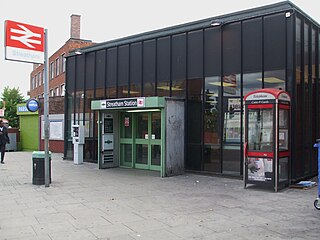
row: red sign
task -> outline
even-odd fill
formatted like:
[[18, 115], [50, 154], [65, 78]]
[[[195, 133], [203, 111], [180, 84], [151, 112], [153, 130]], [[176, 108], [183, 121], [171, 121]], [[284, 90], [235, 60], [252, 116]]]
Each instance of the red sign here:
[[129, 127], [130, 123], [129, 125], [130, 122], [129, 117], [125, 117], [124, 120], [125, 127]]
[[12, 21], [8, 20], [5, 23], [5, 41], [6, 55], [6, 59], [12, 60], [29, 62], [36, 63], [43, 63], [44, 59], [44, 28], [31, 25]]

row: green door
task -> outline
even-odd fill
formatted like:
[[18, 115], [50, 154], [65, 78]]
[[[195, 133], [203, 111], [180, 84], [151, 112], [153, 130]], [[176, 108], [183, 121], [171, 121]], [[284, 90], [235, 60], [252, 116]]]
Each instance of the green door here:
[[124, 167], [133, 167], [133, 145], [134, 141], [133, 134], [133, 125], [134, 123], [132, 117], [133, 114], [129, 113], [121, 113], [120, 118], [120, 165]]
[[152, 112], [123, 113], [122, 113], [120, 122], [121, 129], [120, 148], [121, 152], [120, 155], [121, 161], [121, 165], [124, 166], [142, 169], [154, 170], [161, 171], [161, 111], [154, 111]]
[[26, 151], [33, 151], [38, 150], [39, 146], [39, 124], [38, 115], [21, 115], [20, 118], [20, 132], [21, 150]]

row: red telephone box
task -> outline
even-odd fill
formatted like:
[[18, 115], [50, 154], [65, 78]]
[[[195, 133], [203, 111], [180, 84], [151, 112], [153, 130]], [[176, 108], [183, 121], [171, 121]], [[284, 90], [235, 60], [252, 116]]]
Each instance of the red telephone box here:
[[290, 148], [290, 116], [291, 100], [289, 94], [283, 90], [273, 89], [261, 89], [249, 93], [244, 97], [245, 105], [245, 130], [244, 163], [244, 181], [245, 187], [249, 184], [263, 185], [272, 187], [276, 193], [281, 188], [286, 187], [289, 183]]

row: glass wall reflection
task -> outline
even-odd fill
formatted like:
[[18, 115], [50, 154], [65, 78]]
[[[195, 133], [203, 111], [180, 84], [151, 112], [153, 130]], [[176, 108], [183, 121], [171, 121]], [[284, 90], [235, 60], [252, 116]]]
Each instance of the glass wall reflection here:
[[220, 144], [220, 126], [219, 122], [220, 114], [220, 107], [219, 98], [221, 90], [221, 83], [220, 76], [214, 76], [205, 78], [205, 86], [204, 99], [205, 103], [204, 114], [204, 171], [215, 172], [221, 172]]

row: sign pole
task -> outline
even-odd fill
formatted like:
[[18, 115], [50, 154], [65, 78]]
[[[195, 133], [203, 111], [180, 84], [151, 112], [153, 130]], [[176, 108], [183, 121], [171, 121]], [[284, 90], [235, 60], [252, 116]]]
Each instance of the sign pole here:
[[[48, 59], [48, 30], [40, 27], [18, 22], [7, 20], [5, 22], [5, 59], [8, 60], [18, 61], [41, 64], [44, 64], [44, 137], [45, 159], [44, 158], [45, 174], [45, 187], [49, 187], [50, 181], [50, 173], [49, 150], [49, 87], [48, 83], [49, 75], [48, 70], [49, 66]], [[36, 99], [30, 99], [27, 104], [28, 111], [32, 111], [38, 108]]]
[[49, 68], [48, 57], [48, 31], [46, 28], [44, 31], [44, 48], [45, 46], [44, 53], [44, 139], [45, 159], [45, 187], [49, 187], [50, 181], [50, 171], [49, 164], [50, 166], [49, 157], [49, 95], [49, 86], [48, 81], [49, 77], [48, 66]]

